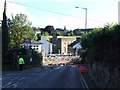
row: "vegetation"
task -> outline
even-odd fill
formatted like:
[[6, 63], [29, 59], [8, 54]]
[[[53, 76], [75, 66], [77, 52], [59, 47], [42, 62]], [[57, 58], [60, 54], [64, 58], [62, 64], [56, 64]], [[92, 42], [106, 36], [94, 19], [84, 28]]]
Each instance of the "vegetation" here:
[[12, 16], [12, 19], [10, 21], [9, 28], [10, 32], [9, 30], [10, 40], [9, 47], [12, 48], [18, 48], [19, 47], [22, 42], [23, 44], [24, 38], [29, 38], [33, 39], [35, 37], [33, 31], [32, 27], [31, 26], [31, 22], [28, 21], [27, 16], [21, 13], [22, 14], [17, 14], [16, 16]]
[[33, 62], [34, 67], [35, 66], [39, 66], [41, 64], [42, 60], [43, 56], [42, 58], [42, 53], [38, 53], [37, 51], [33, 51], [33, 56], [32, 54]]
[[[39, 56], [38, 53], [34, 53], [32, 56], [32, 52], [30, 50], [22, 49], [20, 47], [20, 43], [21, 45], [24, 41], [24, 38], [36, 39], [38, 38], [34, 35], [33, 30], [33, 28], [31, 26], [31, 22], [28, 21], [27, 16], [21, 13], [22, 14], [17, 14], [16, 16], [12, 16], [12, 18], [13, 19], [9, 20], [8, 27], [7, 29], [6, 19], [5, 15], [4, 17], [5, 19], [2, 24], [2, 30], [4, 30], [3, 33], [3, 43], [5, 44], [4, 47], [5, 49], [3, 50], [7, 52], [2, 55], [4, 55], [4, 59], [5, 59], [3, 63], [3, 70], [8, 70], [9, 68], [13, 70], [13, 69], [17, 69], [18, 59], [18, 55], [24, 58], [24, 59], [26, 63], [27, 64], [25, 64], [27, 68], [29, 65], [29, 61], [30, 57], [34, 57], [36, 58], [32, 61], [36, 64], [38, 64], [40, 62], [42, 56]], [[8, 33], [8, 35], [11, 38], [7, 38], [7, 34]], [[10, 40], [8, 44], [8, 39]], [[9, 32], [8, 32], [8, 28], [9, 28]], [[9, 49], [9, 50], [6, 49], [10, 48]], [[9, 48], [8, 46], [9, 44]], [[39, 62], [38, 61], [39, 59]]]
[[80, 36], [84, 33], [82, 32], [88, 32], [94, 29], [78, 29], [80, 28], [72, 30], [68, 30], [60, 28], [53, 29], [55, 28], [52, 26], [48, 26], [50, 25], [46, 26], [45, 28], [41, 28], [37, 27], [39, 28], [33, 27], [34, 31], [36, 29], [41, 31], [41, 34], [37, 34], [38, 41], [40, 38], [40, 36], [44, 35], [47, 36]]
[[3, 68], [1, 69], [6, 70], [17, 70], [18, 69], [17, 65], [18, 67], [18, 63], [19, 57], [22, 57], [24, 59], [25, 63], [25, 68], [29, 68], [30, 62], [31, 61], [29, 61], [31, 57], [33, 58], [32, 65], [33, 67], [36, 66], [40, 65], [42, 60], [42, 54], [37, 52], [38, 51], [31, 50], [27, 50], [23, 48], [17, 48], [13, 49], [7, 50], [9, 51], [5, 54], [6, 58], [4, 59], [6, 59], [3, 64]]
[[82, 34], [80, 29], [75, 29], [74, 31], [73, 29], [73, 33], [76, 37], [77, 36]]
[[9, 39], [8, 30], [7, 20], [6, 11], [6, 3], [5, 3], [3, 15], [2, 28], [2, 55], [4, 59], [4, 54], [7, 52], [8, 48]]
[[118, 64], [120, 57], [119, 55], [120, 51], [120, 46], [119, 48], [120, 44], [117, 42], [120, 42], [120, 25], [112, 24], [108, 25], [110, 24], [106, 25], [105, 24], [104, 28], [97, 28], [90, 32], [86, 34], [82, 35], [82, 40], [81, 44], [83, 48], [85, 51], [86, 52], [82, 53], [83, 57], [86, 61], [98, 61], [104, 63]]

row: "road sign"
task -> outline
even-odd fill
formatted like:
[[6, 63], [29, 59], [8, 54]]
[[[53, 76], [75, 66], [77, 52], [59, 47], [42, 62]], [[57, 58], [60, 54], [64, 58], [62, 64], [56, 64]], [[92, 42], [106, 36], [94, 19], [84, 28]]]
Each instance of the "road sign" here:
[[29, 38], [25, 38], [24, 41], [24, 43], [31, 43], [31, 39]]
[[64, 60], [63, 56], [61, 59], [62, 60]]
[[88, 71], [88, 65], [84, 64], [79, 64], [78, 67], [78, 71], [80, 71], [85, 72], [83, 71]]

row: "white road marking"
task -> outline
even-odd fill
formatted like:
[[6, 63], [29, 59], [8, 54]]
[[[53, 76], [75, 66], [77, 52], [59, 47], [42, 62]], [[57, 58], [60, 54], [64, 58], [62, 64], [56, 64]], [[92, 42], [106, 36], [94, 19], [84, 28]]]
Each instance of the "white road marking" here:
[[28, 86], [23, 87], [26, 88], [28, 88]]
[[[78, 75], [80, 75], [84, 84], [87, 89], [88, 90], [89, 90], [88, 86], [85, 81], [83, 77], [79, 71], [77, 71], [78, 73]], [[79, 76], [79, 80], [82, 80], [80, 78]]]
[[58, 67], [57, 67], [53, 69], [50, 70], [50, 72], [54, 71], [54, 70], [62, 68], [64, 66], [60, 66]]
[[20, 74], [7, 74], [8, 76], [11, 75], [22, 75]]
[[80, 74], [86, 87], [88, 90], [89, 90], [87, 85], [82, 75]]
[[60, 66], [56, 68], [54, 69], [58, 69], [62, 67], [63, 66]]
[[25, 79], [27, 77], [22, 77], [24, 78], [20, 78], [19, 81]]
[[12, 87], [15, 88], [18, 86], [16, 84], [12, 84], [6, 87], [7, 88], [14, 86]]
[[4, 88], [11, 84], [13, 82], [10, 82], [4, 86], [2, 87]]

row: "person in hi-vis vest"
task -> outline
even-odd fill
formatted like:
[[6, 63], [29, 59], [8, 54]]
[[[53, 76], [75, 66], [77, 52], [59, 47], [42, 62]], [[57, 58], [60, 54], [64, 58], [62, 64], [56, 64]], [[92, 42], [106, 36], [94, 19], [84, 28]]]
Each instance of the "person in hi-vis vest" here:
[[19, 58], [19, 70], [23, 70], [24, 65], [25, 63], [23, 58]]

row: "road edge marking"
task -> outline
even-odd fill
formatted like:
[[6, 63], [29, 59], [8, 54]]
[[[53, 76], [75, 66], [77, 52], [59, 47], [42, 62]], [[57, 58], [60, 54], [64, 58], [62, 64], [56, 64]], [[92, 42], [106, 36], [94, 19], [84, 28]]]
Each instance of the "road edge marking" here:
[[81, 78], [84, 85], [87, 89], [88, 90], [89, 90], [88, 86], [85, 81], [83, 77], [79, 71], [77, 70], [79, 76], [79, 80], [81, 75]]

